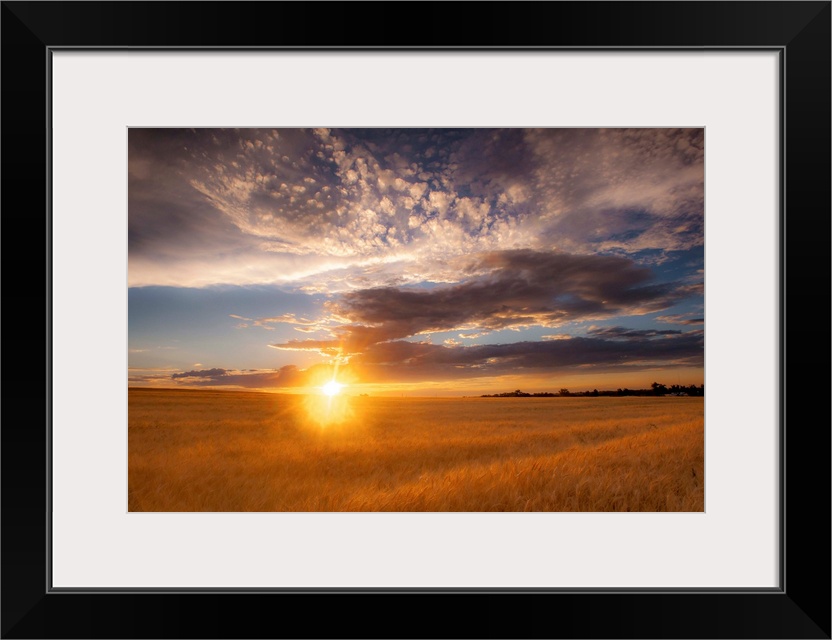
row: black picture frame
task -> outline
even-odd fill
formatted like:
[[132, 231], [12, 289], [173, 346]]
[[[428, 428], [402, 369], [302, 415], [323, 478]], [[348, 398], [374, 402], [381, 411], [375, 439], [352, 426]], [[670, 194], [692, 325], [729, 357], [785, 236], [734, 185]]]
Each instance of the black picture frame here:
[[[2, 449], [1, 623], [2, 638], [345, 637], [830, 638], [830, 445], [828, 380], [808, 382], [819, 356], [829, 354], [830, 242], [830, 2], [599, 2], [391, 4], [262, 2], [2, 2], [2, 201], [3, 209], [2, 296], [7, 310], [2, 329], [4, 363]], [[551, 48], [660, 49], [680, 47], [707, 50], [767, 49], [779, 51], [782, 84], [781, 103], [781, 364], [781, 587], [768, 590], [491, 590], [455, 592], [432, 590], [321, 590], [266, 592], [213, 589], [202, 592], [55, 591], [49, 583], [50, 463], [48, 443], [51, 414], [50, 341], [50, 127], [49, 88], [51, 51], [67, 47], [84, 49], [165, 48], [425, 48], [503, 49]], [[312, 618], [301, 614], [301, 603], [321, 612]], [[365, 19], [381, 10], [382, 29]], [[794, 294], [809, 289], [811, 303]]]

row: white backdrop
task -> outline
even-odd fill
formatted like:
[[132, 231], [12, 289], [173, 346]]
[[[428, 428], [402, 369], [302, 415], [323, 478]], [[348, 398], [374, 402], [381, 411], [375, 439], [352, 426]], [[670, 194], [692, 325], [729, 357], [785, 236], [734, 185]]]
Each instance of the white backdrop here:
[[[778, 584], [778, 61], [774, 53], [612, 53], [590, 52], [478, 53], [163, 53], [55, 52], [53, 63], [53, 285], [54, 483], [53, 586], [344, 586], [763, 587]], [[426, 126], [706, 126], [706, 512], [702, 514], [523, 514], [131, 514], [127, 512], [127, 126]]]

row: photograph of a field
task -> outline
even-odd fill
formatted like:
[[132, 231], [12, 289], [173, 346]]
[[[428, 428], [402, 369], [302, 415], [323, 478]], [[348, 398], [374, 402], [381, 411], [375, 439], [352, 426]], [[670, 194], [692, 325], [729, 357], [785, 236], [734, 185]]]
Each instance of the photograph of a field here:
[[[223, 391], [137, 390], [130, 391], [129, 458], [129, 511], [455, 511], [704, 511], [704, 440], [702, 398], [651, 397], [607, 398], [394, 398], [340, 397], [337, 401], [298, 395]], [[310, 419], [309, 411], [334, 415], [331, 423]]]
[[137, 512], [528, 511], [703, 511], [705, 499], [704, 128], [296, 128], [129, 128], [128, 133], [128, 510]]

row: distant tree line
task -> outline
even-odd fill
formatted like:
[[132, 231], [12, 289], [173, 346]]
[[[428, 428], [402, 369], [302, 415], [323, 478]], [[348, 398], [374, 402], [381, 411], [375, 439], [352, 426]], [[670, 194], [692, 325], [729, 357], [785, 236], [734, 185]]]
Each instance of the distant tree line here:
[[650, 389], [621, 389], [600, 391], [596, 389], [584, 391], [572, 392], [565, 388], [560, 389], [557, 393], [549, 392], [528, 393], [520, 390], [495, 394], [485, 394], [480, 397], [613, 397], [636, 396], [687, 396], [704, 397], [704, 385], [695, 386], [673, 385], [669, 387], [661, 383], [653, 382]]

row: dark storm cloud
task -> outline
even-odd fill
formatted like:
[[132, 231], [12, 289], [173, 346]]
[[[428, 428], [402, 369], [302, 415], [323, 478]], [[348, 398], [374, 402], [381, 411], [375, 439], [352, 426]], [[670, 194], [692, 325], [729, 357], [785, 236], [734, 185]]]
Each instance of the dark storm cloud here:
[[692, 318], [685, 314], [679, 314], [677, 315], [665, 315], [656, 317], [656, 321], [661, 323], [670, 324], [693, 325], [704, 325], [704, 318], [700, 318], [694, 317]]
[[629, 329], [621, 326], [613, 326], [611, 327], [590, 327], [587, 332], [590, 336], [611, 339], [619, 339], [636, 340], [640, 341], [659, 336], [665, 336], [681, 334], [681, 330], [656, 330], [652, 329], [644, 330]]
[[571, 322], [609, 317], [624, 314], [637, 315], [661, 310], [699, 291], [698, 285], [681, 284], [677, 282], [653, 283], [651, 270], [624, 257], [544, 253], [527, 250], [488, 253], [470, 261], [464, 271], [467, 278], [462, 284], [426, 289], [384, 287], [349, 292], [327, 305], [329, 311], [346, 322], [343, 326], [332, 329], [335, 340], [297, 340], [271, 345], [279, 349], [314, 350], [328, 355], [358, 353], [371, 345], [426, 333], [461, 329], [494, 330], [532, 326], [556, 327]]
[[703, 337], [700, 331], [652, 339], [629, 341], [577, 337], [567, 340], [470, 346], [446, 346], [398, 341], [376, 344], [351, 359], [350, 364], [365, 381], [392, 381], [461, 378], [525, 373], [560, 372], [591, 368], [600, 372], [648, 366], [703, 366]]
[[[598, 372], [633, 370], [645, 367], [703, 366], [703, 331], [692, 331], [633, 340], [613, 340], [594, 337], [575, 337], [569, 340], [466, 346], [447, 346], [398, 340], [370, 345], [362, 353], [353, 355], [348, 364], [340, 365], [340, 375], [359, 382], [411, 382], [427, 380], [445, 380], [514, 374], [557, 373], [592, 370]], [[330, 378], [334, 371], [331, 365], [315, 365], [305, 370], [289, 365], [275, 371], [241, 371], [218, 369], [177, 373], [170, 378], [189, 386], [230, 386], [244, 388], [275, 388], [308, 387]], [[136, 379], [146, 381], [148, 377]]]

